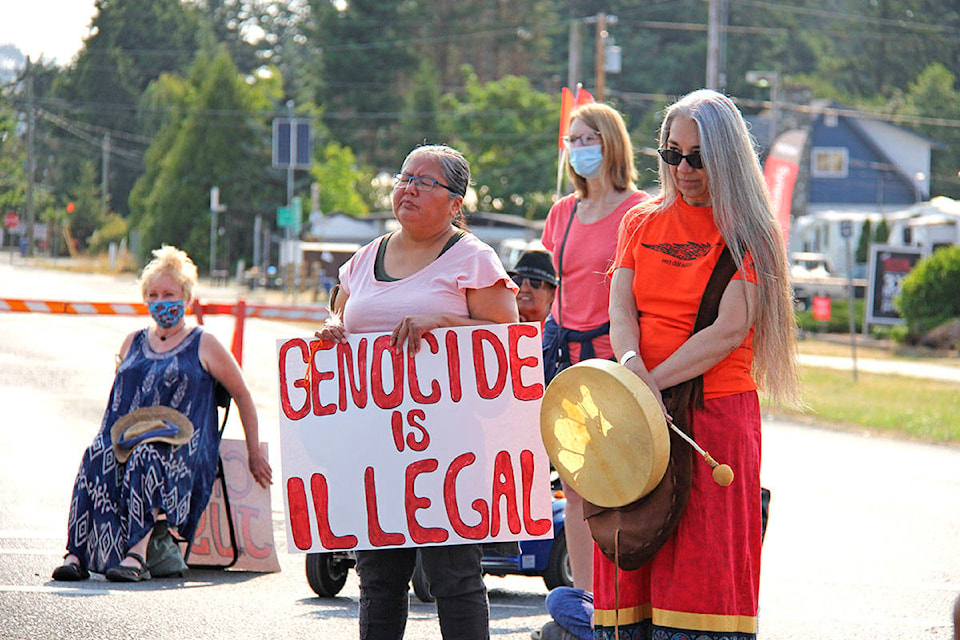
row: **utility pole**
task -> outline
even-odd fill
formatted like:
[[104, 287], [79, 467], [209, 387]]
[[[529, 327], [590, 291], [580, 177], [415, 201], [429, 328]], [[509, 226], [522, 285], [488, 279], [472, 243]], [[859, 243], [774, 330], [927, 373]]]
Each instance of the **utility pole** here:
[[105, 213], [109, 209], [110, 205], [109, 182], [111, 139], [110, 133], [106, 132], [103, 136], [102, 142], [101, 183], [101, 198]]
[[596, 41], [595, 45], [596, 49], [596, 76], [595, 99], [599, 102], [603, 102], [605, 98], [605, 46], [607, 15], [601, 12], [596, 17]]
[[27, 105], [28, 112], [27, 117], [27, 151], [25, 172], [27, 181], [26, 185], [27, 241], [27, 255], [33, 256], [35, 213], [34, 199], [35, 161], [34, 139], [35, 119], [34, 88], [30, 57], [26, 58], [25, 74]]
[[[295, 130], [295, 104], [293, 100], [287, 100], [287, 106], [291, 124], [290, 131], [290, 160], [287, 170], [287, 207], [292, 210], [295, 184], [295, 166], [297, 158], [297, 136]], [[285, 238], [284, 249], [287, 254], [287, 269], [284, 275], [284, 288], [288, 290], [292, 302], [295, 295], [294, 277], [295, 269], [295, 259], [292, 248], [293, 241], [292, 225], [285, 227]], [[299, 220], [297, 223], [299, 229]]]
[[725, 88], [726, 81], [725, 72], [725, 50], [727, 11], [727, 0], [708, 0], [709, 6], [708, 36], [706, 74], [706, 88], [722, 92]]
[[770, 125], [769, 142], [767, 146], [768, 150], [772, 148], [779, 133], [780, 107], [781, 100], [780, 79], [780, 73], [775, 71], [762, 71], [752, 70], [747, 72], [745, 78], [751, 85], [770, 89], [771, 104], [770, 113]]
[[580, 81], [580, 73], [579, 69], [580, 61], [581, 35], [580, 26], [581, 22], [580, 19], [572, 19], [569, 27], [568, 52], [568, 76], [567, 87], [574, 88]]
[[219, 233], [219, 229], [218, 214], [226, 210], [226, 206], [220, 203], [220, 194], [218, 185], [210, 187], [210, 210], [211, 214], [210, 231], [210, 277], [213, 278], [216, 267], [217, 240]]
[[[295, 165], [297, 157], [297, 137], [294, 132], [292, 123], [295, 116], [295, 104], [293, 100], [288, 100], [286, 104], [291, 122], [290, 149], [290, 161], [287, 168], [287, 206], [291, 207], [293, 202], [294, 188]], [[291, 240], [291, 229], [288, 225], [286, 229], [286, 239]]]
[[[595, 62], [595, 85], [593, 93], [595, 100], [602, 102], [605, 98], [605, 80], [607, 69], [606, 59], [607, 51], [608, 25], [615, 25], [618, 21], [617, 16], [604, 13], [599, 13], [572, 22], [570, 30], [570, 46], [568, 84], [571, 88], [576, 86], [580, 81], [578, 77], [579, 71], [579, 51], [580, 47], [579, 26], [578, 22], [596, 25]], [[619, 73], [618, 69], [612, 72]]]

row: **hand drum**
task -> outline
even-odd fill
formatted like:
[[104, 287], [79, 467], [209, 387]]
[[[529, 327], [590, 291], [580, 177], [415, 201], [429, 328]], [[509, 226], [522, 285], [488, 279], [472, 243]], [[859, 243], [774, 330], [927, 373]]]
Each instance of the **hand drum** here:
[[590, 359], [565, 369], [554, 378], [544, 392], [541, 409], [541, 436], [552, 464], [566, 483], [586, 500], [602, 507], [616, 507], [630, 504], [651, 492], [660, 482], [666, 470], [670, 455], [670, 439], [664, 415], [654, 395], [641, 379], [623, 366], [607, 360]]

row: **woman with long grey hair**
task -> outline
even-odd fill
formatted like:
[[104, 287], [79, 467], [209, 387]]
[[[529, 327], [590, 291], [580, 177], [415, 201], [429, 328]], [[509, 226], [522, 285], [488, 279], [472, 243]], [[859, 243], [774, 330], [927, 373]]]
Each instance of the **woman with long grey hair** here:
[[[682, 411], [701, 446], [733, 467], [737, 476], [729, 487], [714, 483], [708, 465], [694, 465], [689, 503], [675, 533], [646, 564], [634, 571], [619, 570], [599, 552], [595, 554], [595, 624], [599, 638], [611, 638], [629, 628], [631, 638], [671, 637], [671, 633], [685, 633], [700, 638], [755, 639], [760, 567], [761, 525], [760, 455], [761, 431], [758, 388], [773, 400], [799, 403], [798, 378], [795, 356], [796, 332], [783, 238], [773, 215], [753, 141], [738, 109], [728, 97], [710, 90], [698, 90], [683, 97], [665, 111], [659, 141], [661, 194], [631, 211], [621, 224], [610, 298], [611, 342], [619, 362], [641, 378], [659, 399], [669, 396], [673, 387], [696, 378], [702, 380], [702, 400], [672, 411]], [[733, 262], [732, 278], [722, 282], [716, 319], [694, 328], [704, 291], [726, 247]]]

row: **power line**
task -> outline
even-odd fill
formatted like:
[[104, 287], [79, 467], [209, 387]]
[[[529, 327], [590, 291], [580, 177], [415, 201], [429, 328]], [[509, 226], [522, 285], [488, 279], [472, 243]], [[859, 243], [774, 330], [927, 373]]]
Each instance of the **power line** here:
[[[909, 20], [902, 18], [878, 18], [857, 14], [852, 14], [826, 10], [795, 6], [787, 4], [749, 0], [729, 0], [736, 4], [778, 11], [784, 11], [798, 15], [808, 16], [818, 19], [827, 18], [841, 20], [854, 24], [873, 26], [886, 26], [895, 27], [901, 31], [906, 30], [927, 33], [940, 33], [952, 36], [960, 35], [960, 28], [940, 24], [926, 23], [914, 20], [912, 15]], [[883, 37], [888, 37], [892, 34], [886, 33]]]

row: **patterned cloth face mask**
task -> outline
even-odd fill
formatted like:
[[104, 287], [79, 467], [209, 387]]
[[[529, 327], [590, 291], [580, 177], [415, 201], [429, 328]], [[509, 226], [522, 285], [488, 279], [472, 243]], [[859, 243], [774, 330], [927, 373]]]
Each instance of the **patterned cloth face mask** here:
[[183, 300], [177, 300], [173, 301], [148, 301], [148, 309], [151, 316], [161, 328], [169, 329], [174, 326], [184, 317], [185, 311], [185, 305]]

